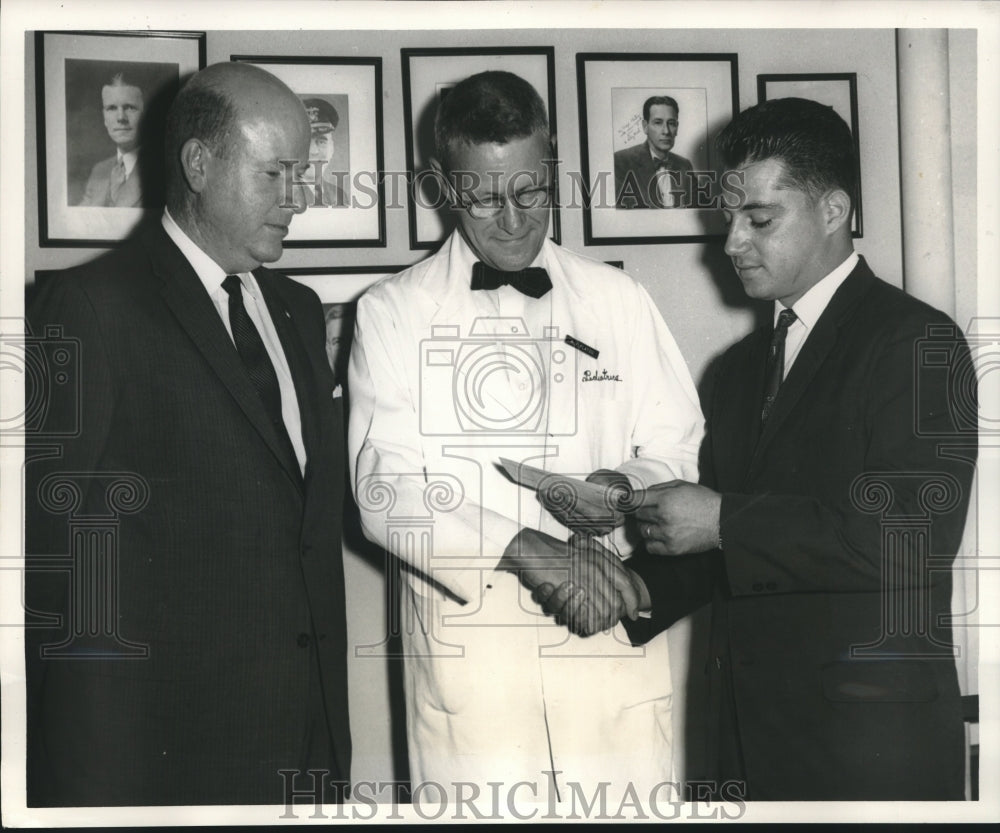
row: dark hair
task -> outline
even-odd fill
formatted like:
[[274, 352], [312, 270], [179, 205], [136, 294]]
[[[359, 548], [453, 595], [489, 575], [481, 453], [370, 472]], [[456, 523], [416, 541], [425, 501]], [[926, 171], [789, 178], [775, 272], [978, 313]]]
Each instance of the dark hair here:
[[192, 138], [198, 138], [217, 156], [225, 156], [237, 127], [237, 107], [222, 88], [196, 75], [183, 87], [174, 100], [168, 113], [164, 140], [168, 193], [168, 203], [174, 189], [184, 181], [180, 156], [183, 144]]
[[662, 105], [672, 107], [679, 117], [679, 108], [675, 99], [669, 96], [653, 96], [646, 99], [643, 105], [643, 120], [647, 122], [649, 121], [651, 107], [655, 105]]
[[448, 91], [439, 105], [435, 120], [435, 141], [438, 160], [445, 169], [449, 168], [448, 159], [457, 143], [462, 142], [473, 144], [506, 143], [512, 139], [527, 137], [542, 131], [548, 139], [548, 122], [545, 107], [539, 94], [531, 84], [514, 74], [502, 71], [485, 71], [467, 78]]
[[857, 164], [854, 142], [849, 127], [833, 108], [814, 101], [796, 98], [784, 98], [765, 101], [740, 113], [718, 135], [716, 142], [726, 169], [734, 169], [747, 164], [773, 158], [783, 162], [787, 182], [816, 198], [832, 188], [843, 189], [855, 201], [857, 178]]

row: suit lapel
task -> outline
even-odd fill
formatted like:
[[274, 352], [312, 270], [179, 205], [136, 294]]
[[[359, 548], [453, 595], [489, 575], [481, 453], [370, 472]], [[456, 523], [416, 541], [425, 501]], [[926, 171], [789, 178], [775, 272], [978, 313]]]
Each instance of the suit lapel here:
[[[187, 260], [158, 224], [144, 232], [144, 242], [149, 253], [153, 271], [161, 280], [161, 294], [177, 320], [256, 430], [287, 471], [288, 467], [287, 454], [271, 426], [264, 407], [246, 371], [218, 313], [204, 286]], [[298, 484], [300, 473], [288, 471], [289, 475]]]
[[318, 413], [317, 393], [308, 357], [297, 326], [269, 271], [265, 269], [258, 269], [254, 273], [268, 308], [284, 352], [295, 387], [306, 454], [306, 474], [309, 474], [309, 461], [315, 459], [318, 454], [321, 435], [316, 421]]
[[712, 395], [711, 433], [712, 458], [715, 469], [714, 476], [718, 485], [743, 483], [749, 471], [751, 459], [759, 438], [761, 397], [764, 383], [764, 371], [770, 334], [766, 329], [759, 329], [748, 338], [745, 350], [733, 356], [733, 366], [723, 370], [716, 383], [718, 387]]
[[[860, 259], [858, 264], [834, 295], [807, 338], [786, 378], [780, 388], [768, 420], [760, 434], [751, 463], [751, 471], [756, 467], [768, 445], [778, 433], [836, 344], [839, 329], [845, 318], [868, 290], [874, 277], [864, 260]], [[763, 375], [759, 391], [763, 390]]]

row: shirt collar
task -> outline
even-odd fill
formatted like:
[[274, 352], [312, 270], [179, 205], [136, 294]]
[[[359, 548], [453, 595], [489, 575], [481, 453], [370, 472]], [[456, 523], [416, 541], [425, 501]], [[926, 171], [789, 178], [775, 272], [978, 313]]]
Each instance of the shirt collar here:
[[[859, 259], [857, 252], [853, 252], [837, 267], [808, 290], [793, 306], [796, 317], [809, 331], [813, 328], [839, 287], [855, 268]], [[774, 322], [777, 326], [778, 315], [785, 308], [781, 303], [776, 301], [774, 307]]]
[[[453, 258], [452, 271], [456, 276], [464, 276], [463, 280], [468, 284], [474, 264], [481, 259], [472, 249], [462, 234], [457, 228], [454, 233], [457, 239], [456, 246], [452, 251], [451, 257]], [[537, 255], [527, 268], [536, 267], [545, 268], [545, 256], [550, 240], [546, 237]]]
[[652, 144], [647, 140], [646, 145], [648, 151], [654, 163], [662, 161], [667, 161], [669, 156], [669, 152], [662, 156], [657, 155], [653, 148]]
[[[200, 279], [209, 295], [214, 296], [220, 289], [227, 275], [213, 259], [195, 244], [176, 222], [166, 207], [162, 219], [163, 229], [181, 251]], [[240, 273], [239, 276], [245, 290], [249, 292], [256, 298], [256, 285], [248, 273]]]
[[138, 148], [124, 153], [117, 149], [116, 148], [117, 159], [123, 163], [126, 171], [126, 176], [130, 175], [137, 162], [138, 154]]

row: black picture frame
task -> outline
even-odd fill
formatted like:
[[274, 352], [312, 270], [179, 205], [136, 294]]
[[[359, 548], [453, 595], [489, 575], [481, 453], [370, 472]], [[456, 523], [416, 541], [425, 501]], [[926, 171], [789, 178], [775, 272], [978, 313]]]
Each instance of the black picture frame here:
[[846, 121], [852, 133], [858, 167], [857, 174], [857, 192], [854, 196], [854, 209], [852, 219], [852, 238], [863, 238], [862, 183], [860, 160], [859, 115], [857, 74], [853, 72], [827, 73], [757, 74], [757, 93], [758, 103], [771, 99], [783, 97], [805, 98], [829, 105]]
[[[490, 69], [506, 70], [516, 73], [534, 85], [547, 107], [551, 136], [556, 137], [555, 54], [552, 46], [506, 46], [502, 47], [436, 48], [402, 48], [401, 58], [406, 159], [408, 183], [408, 225], [411, 250], [436, 249], [455, 226], [443, 204], [443, 198], [430, 176], [427, 163], [433, 152], [433, 122], [437, 97], [444, 90], [474, 73]], [[556, 189], [550, 221], [549, 237], [558, 244], [561, 237], [558, 188], [558, 176], [552, 186]]]
[[[193, 31], [39, 31], [35, 32], [36, 138], [40, 247], [110, 247], [122, 243], [149, 212], [161, 210], [164, 198], [162, 155], [163, 129], [168, 106], [185, 79], [206, 65], [206, 33]], [[140, 89], [143, 106], [135, 130], [139, 144], [125, 184], [112, 205], [107, 186], [110, 167], [117, 157], [116, 143], [102, 114], [104, 89], [114, 86]]]
[[[715, 134], [739, 112], [738, 54], [732, 53], [587, 53], [576, 55], [582, 179], [576, 183], [572, 199], [583, 202], [584, 245], [622, 245], [700, 242], [724, 237], [724, 220], [717, 208], [718, 174], [713, 145]], [[670, 96], [678, 106], [680, 127], [675, 136], [676, 154], [691, 164], [686, 194], [671, 208], [653, 207], [618, 198], [642, 179], [648, 194], [655, 175], [638, 169], [639, 146], [645, 145], [643, 103], [654, 96]]]
[[[283, 243], [284, 248], [383, 248], [387, 246], [386, 234], [381, 57], [327, 56], [234, 55], [229, 60], [254, 64], [278, 77], [306, 102], [320, 99], [338, 114], [339, 120], [332, 133], [348, 136], [346, 147], [342, 141], [330, 161], [338, 169], [322, 192], [314, 184], [309, 191], [310, 206], [295, 218]], [[315, 180], [315, 166], [310, 176]]]
[[354, 303], [367, 288], [382, 279], [407, 269], [409, 265], [364, 265], [366, 266], [304, 267], [289, 267], [275, 266], [277, 271], [313, 289], [317, 293], [322, 304], [339, 303]]

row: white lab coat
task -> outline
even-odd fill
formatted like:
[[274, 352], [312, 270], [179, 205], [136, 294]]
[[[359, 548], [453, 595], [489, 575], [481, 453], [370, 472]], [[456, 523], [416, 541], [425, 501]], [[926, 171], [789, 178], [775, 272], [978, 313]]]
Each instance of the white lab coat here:
[[[703, 420], [687, 366], [648, 293], [622, 271], [546, 242], [534, 264], [547, 268], [554, 289], [541, 299], [531, 299], [510, 288], [472, 292], [468, 287], [475, 256], [457, 231], [434, 256], [370, 289], [359, 301], [349, 375], [351, 405], [349, 444], [352, 481], [366, 535], [408, 563], [400, 595], [410, 764], [413, 785], [432, 780], [453, 797], [458, 782], [536, 785], [538, 801], [547, 802], [556, 783], [561, 801], [578, 788], [589, 798], [607, 781], [615, 795], [630, 782], [641, 794], [672, 776], [671, 683], [665, 633], [643, 648], [632, 648], [620, 624], [610, 633], [579, 639], [545, 615], [511, 573], [493, 571], [509, 542], [523, 525], [566, 539], [569, 532], [542, 508], [531, 490], [511, 483], [494, 465], [501, 456], [580, 478], [599, 468], [618, 468], [638, 487], [677, 478], [695, 481]], [[599, 351], [597, 359], [562, 341], [568, 335]], [[619, 530], [614, 543], [624, 556], [630, 548]], [[518, 800], [530, 799], [533, 788], [521, 787]]]

